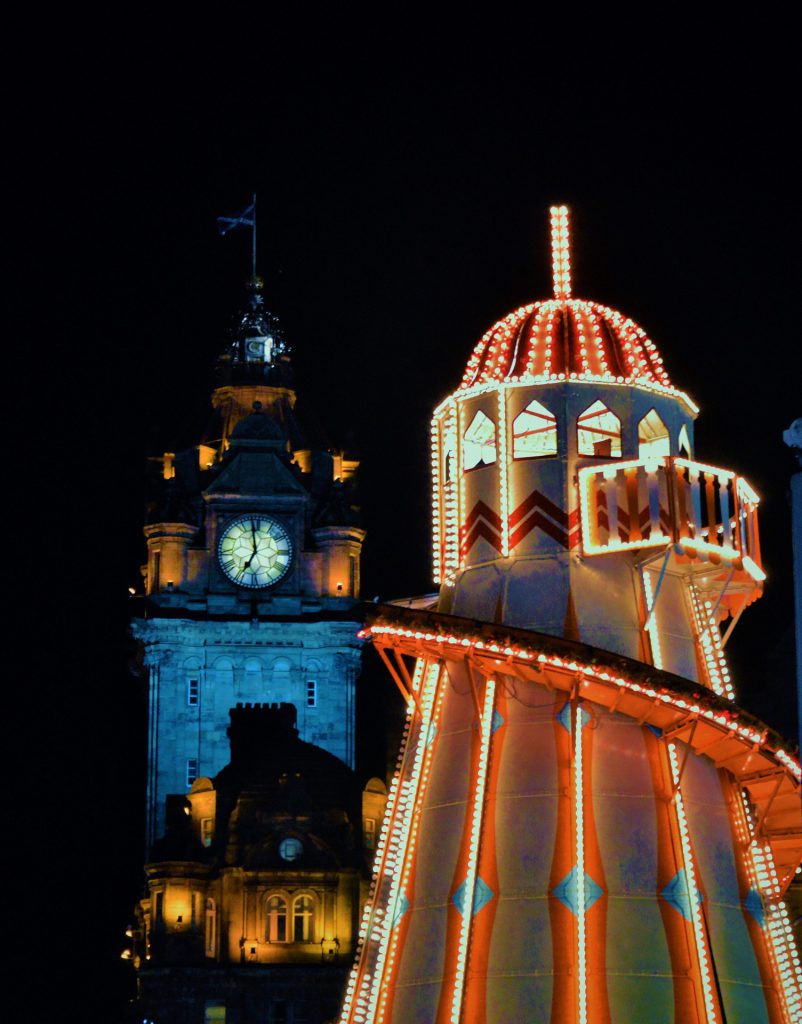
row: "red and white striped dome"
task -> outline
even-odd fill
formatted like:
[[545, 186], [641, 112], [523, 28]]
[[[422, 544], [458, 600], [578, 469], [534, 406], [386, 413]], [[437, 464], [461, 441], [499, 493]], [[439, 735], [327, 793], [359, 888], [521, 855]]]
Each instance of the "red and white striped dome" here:
[[615, 310], [595, 302], [572, 298], [567, 207], [555, 207], [551, 210], [554, 298], [529, 304], [510, 313], [491, 327], [478, 342], [469, 360], [459, 390], [505, 382], [555, 382], [567, 380], [588, 380], [635, 385], [687, 398], [672, 385], [655, 345], [636, 323]]
[[509, 314], [488, 330], [477, 344], [469, 361], [460, 388], [503, 381], [513, 382], [533, 378], [543, 381], [599, 379], [620, 383], [643, 383], [674, 390], [655, 345], [638, 325], [618, 312], [595, 302], [575, 299], [553, 299], [528, 304]]

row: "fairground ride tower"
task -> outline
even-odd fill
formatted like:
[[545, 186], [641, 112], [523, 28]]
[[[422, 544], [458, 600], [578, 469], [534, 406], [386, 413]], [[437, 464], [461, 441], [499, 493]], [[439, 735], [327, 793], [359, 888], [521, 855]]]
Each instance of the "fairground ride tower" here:
[[502, 1024], [791, 1024], [802, 1020], [802, 975], [784, 894], [799, 866], [802, 847], [799, 764], [783, 747], [783, 739], [735, 703], [723, 647], [745, 607], [760, 596], [763, 584], [757, 522], [758, 497], [743, 476], [697, 461], [692, 424], [698, 410], [688, 396], [673, 386], [653, 343], [633, 321], [607, 307], [572, 297], [567, 209], [552, 208], [553, 298], [522, 307], [500, 320], [478, 341], [458, 389], [435, 410], [432, 427], [434, 554], [438, 599], [381, 606], [366, 630], [404, 695], [408, 724], [377, 853], [374, 887], [362, 918], [359, 954], [345, 996], [342, 1024]]

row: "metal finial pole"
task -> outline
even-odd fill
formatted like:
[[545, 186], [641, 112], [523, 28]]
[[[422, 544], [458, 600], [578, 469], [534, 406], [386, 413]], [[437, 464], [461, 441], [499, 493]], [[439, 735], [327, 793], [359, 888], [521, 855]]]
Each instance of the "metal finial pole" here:
[[256, 244], [257, 240], [256, 229], [256, 193], [253, 193], [253, 200], [252, 233], [252, 279], [255, 284], [256, 278]]
[[568, 299], [571, 295], [570, 248], [569, 246], [569, 212], [567, 207], [563, 205], [550, 207], [551, 223], [551, 244], [554, 299]]

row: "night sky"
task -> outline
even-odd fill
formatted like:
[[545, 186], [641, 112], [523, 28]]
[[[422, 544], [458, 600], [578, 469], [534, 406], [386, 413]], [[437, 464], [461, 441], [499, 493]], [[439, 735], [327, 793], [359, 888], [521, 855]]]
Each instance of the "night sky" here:
[[58, 171], [48, 190], [48, 246], [32, 258], [21, 336], [33, 386], [21, 389], [20, 429], [33, 452], [42, 521], [57, 531], [63, 584], [38, 593], [23, 619], [35, 643], [33, 679], [15, 737], [31, 778], [23, 797], [35, 853], [64, 876], [41, 896], [50, 932], [57, 912], [60, 953], [47, 962], [54, 1001], [78, 1000], [87, 1020], [114, 1020], [114, 1000], [126, 996], [130, 967], [117, 959], [140, 880], [146, 732], [143, 692], [128, 671], [126, 588], [140, 581], [145, 457], [197, 443], [210, 415], [211, 369], [241, 298], [249, 267], [249, 233], [217, 236], [216, 216], [235, 212], [258, 193], [259, 263], [268, 308], [279, 316], [292, 349], [301, 416], [362, 456], [361, 498], [368, 536], [363, 555], [363, 595], [385, 599], [431, 591], [428, 443], [430, 410], [457, 385], [474, 342], [493, 322], [522, 303], [549, 296], [548, 206], [563, 201], [572, 211], [574, 295], [605, 303], [635, 319], [656, 343], [673, 382], [698, 402], [696, 453], [701, 460], [743, 473], [760, 493], [766, 596], [745, 613], [728, 648], [740, 702], [791, 737], [795, 729], [788, 480], [793, 464], [780, 434], [802, 412], [799, 297], [801, 207], [793, 145], [794, 93], [779, 66], [760, 74], [689, 72], [667, 92], [664, 76], [632, 68], [617, 79], [557, 82], [525, 61], [425, 70], [410, 56], [404, 63], [277, 55], [274, 46], [262, 82], [166, 83], [141, 71], [54, 95], [42, 129]]

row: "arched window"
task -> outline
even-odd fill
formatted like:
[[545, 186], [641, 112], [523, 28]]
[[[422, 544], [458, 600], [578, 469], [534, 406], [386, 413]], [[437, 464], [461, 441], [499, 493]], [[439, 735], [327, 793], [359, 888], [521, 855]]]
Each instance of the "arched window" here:
[[262, 664], [257, 658], [248, 658], [245, 662], [244, 668], [245, 670], [245, 684], [250, 693], [261, 688], [262, 678]]
[[668, 430], [658, 413], [653, 409], [638, 423], [638, 430], [639, 458], [662, 458], [670, 455], [670, 439]]
[[540, 403], [533, 399], [513, 421], [513, 459], [550, 457], [557, 454], [557, 431], [556, 418]]
[[688, 459], [691, 459], [691, 448], [687, 428], [683, 423], [679, 433], [679, 444], [678, 444], [680, 455]]
[[293, 942], [311, 942], [313, 930], [313, 899], [306, 894], [295, 898], [293, 905]]
[[214, 957], [216, 949], [216, 907], [213, 899], [210, 898], [206, 900], [205, 917], [205, 953], [207, 957]]
[[290, 698], [291, 672], [291, 664], [289, 660], [285, 658], [278, 658], [273, 663], [271, 667], [271, 698], [277, 700]]
[[621, 456], [621, 423], [617, 416], [613, 413], [600, 401], [596, 401], [578, 417], [577, 423], [578, 441], [578, 456], [617, 458]]
[[267, 899], [267, 916], [266, 939], [271, 942], [287, 942], [287, 904], [284, 898], [278, 895], [273, 895]]
[[468, 470], [495, 463], [496, 457], [495, 423], [480, 410], [475, 415], [464, 435], [463, 448], [463, 469]]
[[221, 657], [214, 662], [214, 668], [216, 675], [216, 682], [218, 686], [228, 686], [233, 687], [233, 681], [234, 677], [233, 670], [233, 663], [229, 658]]

